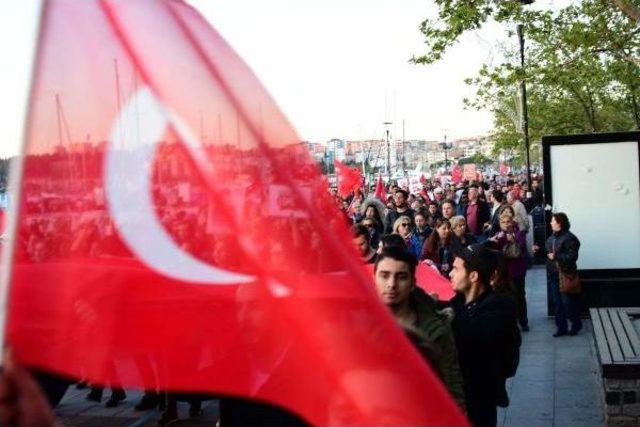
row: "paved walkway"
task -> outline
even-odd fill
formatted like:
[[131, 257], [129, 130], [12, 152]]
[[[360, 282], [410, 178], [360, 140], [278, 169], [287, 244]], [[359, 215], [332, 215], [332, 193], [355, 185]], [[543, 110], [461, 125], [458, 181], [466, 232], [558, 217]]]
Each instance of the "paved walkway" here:
[[543, 267], [536, 267], [528, 272], [526, 283], [531, 331], [523, 334], [523, 345], [521, 351], [521, 359], [517, 374], [508, 384], [511, 406], [499, 412], [499, 426], [508, 427], [598, 427], [603, 425], [603, 404], [601, 394], [601, 388], [592, 337], [590, 320], [583, 321], [584, 327], [578, 336], [551, 337], [556, 330], [553, 318], [546, 317], [546, 274]]
[[[529, 271], [527, 278], [527, 288], [531, 331], [524, 334], [520, 365], [517, 374], [508, 384], [511, 406], [499, 412], [499, 427], [599, 427], [603, 425], [603, 408], [594, 350], [591, 335], [591, 324], [588, 320], [584, 322], [584, 329], [577, 337], [552, 338], [555, 327], [553, 319], [546, 317], [546, 279], [544, 269], [538, 267]], [[86, 401], [84, 397], [89, 390], [78, 390], [71, 387], [56, 412], [64, 426], [72, 427], [133, 426], [155, 426], [159, 414], [154, 411], [143, 413], [135, 411], [133, 407], [142, 395], [138, 392], [128, 391], [127, 399], [116, 408], [108, 409], [101, 404]], [[218, 409], [216, 400], [203, 403], [203, 414], [195, 419], [187, 419], [188, 407], [185, 403], [179, 403], [179, 410], [182, 421], [172, 425], [196, 427], [214, 425], [218, 417]], [[110, 393], [105, 392], [105, 402]]]

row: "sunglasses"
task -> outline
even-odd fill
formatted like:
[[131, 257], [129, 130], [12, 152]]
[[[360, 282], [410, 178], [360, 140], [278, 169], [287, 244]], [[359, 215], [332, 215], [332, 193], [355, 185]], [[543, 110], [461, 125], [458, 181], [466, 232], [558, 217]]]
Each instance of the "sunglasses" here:
[[362, 224], [366, 227], [369, 228], [373, 228], [374, 226], [374, 224], [370, 223], [366, 223], [368, 224]]
[[407, 223], [403, 223], [401, 224], [400, 225], [400, 226], [407, 227], [408, 227], [411, 225]]

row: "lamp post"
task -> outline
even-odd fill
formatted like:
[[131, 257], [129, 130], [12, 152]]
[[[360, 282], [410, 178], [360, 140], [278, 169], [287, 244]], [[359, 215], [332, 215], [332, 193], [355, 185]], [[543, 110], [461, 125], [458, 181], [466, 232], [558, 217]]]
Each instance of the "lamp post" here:
[[385, 126], [386, 142], [387, 155], [386, 164], [386, 171], [390, 181], [391, 178], [391, 174], [390, 149], [390, 131], [389, 127], [394, 123], [390, 122], [384, 122], [383, 125]]
[[440, 147], [444, 150], [445, 154], [445, 173], [448, 168], [448, 155], [447, 157], [448, 150], [452, 148], [452, 143], [446, 141], [446, 134], [443, 142], [439, 143]]
[[[516, 28], [519, 41], [520, 53], [520, 61], [522, 76], [520, 84], [521, 98], [522, 122], [523, 134], [525, 146], [526, 166], [526, 175], [528, 188], [531, 188], [530, 154], [529, 126], [528, 119], [528, 110], [525, 73], [525, 45], [523, 25], [519, 23]], [[522, 6], [532, 4], [535, 0], [519, 0]]]

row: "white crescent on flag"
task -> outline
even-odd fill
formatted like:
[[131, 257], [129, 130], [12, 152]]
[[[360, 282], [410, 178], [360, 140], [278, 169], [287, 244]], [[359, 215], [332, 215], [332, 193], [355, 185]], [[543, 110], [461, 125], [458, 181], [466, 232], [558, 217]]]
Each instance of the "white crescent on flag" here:
[[158, 143], [164, 135], [170, 122], [200, 167], [211, 169], [198, 140], [180, 119], [166, 110], [147, 87], [142, 87], [131, 98], [120, 112], [110, 131], [110, 136], [105, 155], [104, 179], [108, 209], [123, 241], [138, 258], [155, 271], [177, 280], [198, 284], [217, 285], [228, 285], [252, 282], [256, 277], [237, 273], [215, 267], [197, 259], [180, 248], [168, 233], [157, 217], [152, 197], [151, 178], [153, 161]]

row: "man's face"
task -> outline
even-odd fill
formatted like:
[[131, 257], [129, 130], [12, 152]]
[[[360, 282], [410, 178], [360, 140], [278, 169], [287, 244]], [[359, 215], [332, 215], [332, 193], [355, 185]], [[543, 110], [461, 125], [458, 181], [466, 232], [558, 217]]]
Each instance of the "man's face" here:
[[364, 256], [368, 254], [370, 246], [369, 243], [367, 236], [365, 236], [361, 235], [353, 239], [353, 244], [355, 245], [359, 252], [361, 256]]
[[430, 214], [433, 215], [437, 212], [437, 205], [429, 205], [429, 207], [428, 209]]
[[404, 206], [406, 202], [406, 200], [404, 194], [401, 192], [396, 192], [394, 195], [394, 199], [396, 206]]
[[442, 206], [443, 216], [446, 218], [450, 218], [454, 215], [454, 211], [453, 206], [449, 203], [444, 203]]
[[470, 289], [471, 285], [471, 282], [464, 266], [464, 260], [458, 257], [455, 257], [449, 276], [451, 280], [453, 289], [456, 292], [463, 293]]
[[389, 258], [384, 258], [378, 263], [375, 275], [375, 282], [377, 291], [380, 298], [383, 303], [388, 306], [397, 306], [407, 301], [414, 284], [414, 280], [411, 274], [409, 266], [407, 263]]
[[414, 219], [415, 221], [416, 226], [420, 229], [424, 229], [426, 225], [426, 220], [423, 215], [416, 215]]
[[469, 189], [468, 196], [469, 201], [473, 201], [472, 202], [476, 201], [478, 196], [478, 189], [473, 187]]
[[532, 189], [536, 190], [539, 186], [539, 182], [537, 180], [533, 180], [532, 183]]

